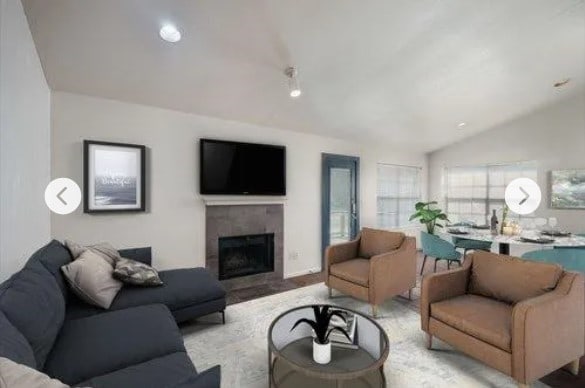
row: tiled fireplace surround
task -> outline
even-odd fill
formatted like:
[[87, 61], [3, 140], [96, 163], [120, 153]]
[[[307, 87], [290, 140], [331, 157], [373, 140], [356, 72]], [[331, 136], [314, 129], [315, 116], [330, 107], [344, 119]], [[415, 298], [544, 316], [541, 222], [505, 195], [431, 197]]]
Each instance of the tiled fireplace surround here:
[[257, 274], [230, 279], [222, 280], [222, 283], [228, 291], [261, 285], [274, 281], [283, 279], [283, 204], [265, 204], [237, 205], [221, 204], [223, 205], [206, 205], [206, 266], [214, 275], [218, 277], [219, 265], [219, 237], [250, 235], [257, 234], [274, 233], [274, 272]]

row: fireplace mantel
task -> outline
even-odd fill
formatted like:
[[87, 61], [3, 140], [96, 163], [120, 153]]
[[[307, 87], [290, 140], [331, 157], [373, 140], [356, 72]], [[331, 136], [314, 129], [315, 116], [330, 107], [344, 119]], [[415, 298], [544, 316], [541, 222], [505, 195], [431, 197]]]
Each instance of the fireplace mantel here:
[[287, 198], [283, 196], [258, 196], [228, 195], [204, 195], [200, 197], [206, 206], [238, 205], [258, 205], [283, 204], [286, 202]]

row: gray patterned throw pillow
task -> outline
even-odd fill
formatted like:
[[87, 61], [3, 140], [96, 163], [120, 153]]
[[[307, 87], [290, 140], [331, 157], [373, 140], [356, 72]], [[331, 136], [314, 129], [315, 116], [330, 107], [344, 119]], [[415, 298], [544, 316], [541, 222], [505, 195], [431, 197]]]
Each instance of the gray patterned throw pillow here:
[[138, 286], [159, 286], [163, 284], [156, 270], [148, 265], [137, 261], [125, 258], [122, 258], [117, 261], [114, 271], [114, 277], [127, 284]]

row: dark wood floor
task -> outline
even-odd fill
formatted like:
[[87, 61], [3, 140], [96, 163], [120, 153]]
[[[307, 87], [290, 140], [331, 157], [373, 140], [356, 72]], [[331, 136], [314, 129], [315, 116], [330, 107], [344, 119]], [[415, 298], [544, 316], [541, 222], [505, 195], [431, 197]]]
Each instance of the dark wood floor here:
[[[256, 287], [245, 288], [228, 293], [228, 304], [238, 303], [249, 300], [319, 283], [324, 282], [324, 273], [320, 272], [286, 279]], [[553, 388], [570, 388], [585, 387], [585, 356], [580, 359], [580, 372], [578, 376], [574, 376], [566, 370], [558, 370], [539, 380]], [[397, 298], [397, 300], [417, 312], [419, 311], [420, 283], [421, 276], [417, 276], [417, 286], [413, 291], [411, 301], [403, 298]], [[423, 274], [432, 273], [434, 260], [427, 260]], [[437, 271], [442, 271], [447, 270], [446, 262], [440, 261], [437, 266]], [[417, 274], [419, 274], [422, 263], [422, 254], [419, 254], [417, 262]]]

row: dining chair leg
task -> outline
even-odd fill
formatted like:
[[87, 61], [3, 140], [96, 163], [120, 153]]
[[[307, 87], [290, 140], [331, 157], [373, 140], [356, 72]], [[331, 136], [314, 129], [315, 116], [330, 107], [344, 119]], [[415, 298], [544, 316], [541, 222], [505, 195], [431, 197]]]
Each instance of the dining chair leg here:
[[427, 255], [424, 255], [423, 261], [420, 272], [420, 275], [422, 275], [426, 261], [427, 257]]

